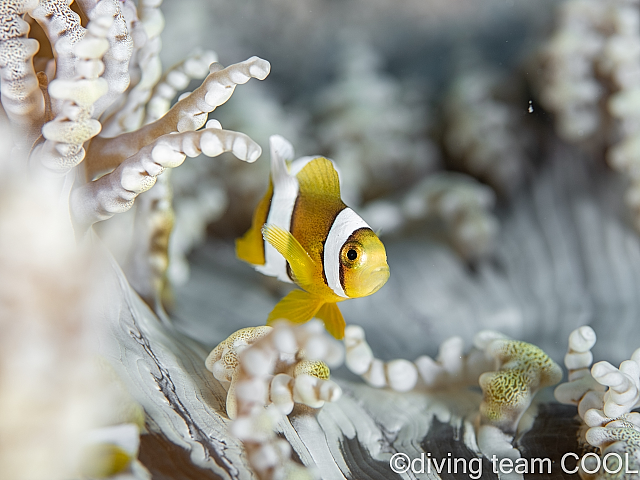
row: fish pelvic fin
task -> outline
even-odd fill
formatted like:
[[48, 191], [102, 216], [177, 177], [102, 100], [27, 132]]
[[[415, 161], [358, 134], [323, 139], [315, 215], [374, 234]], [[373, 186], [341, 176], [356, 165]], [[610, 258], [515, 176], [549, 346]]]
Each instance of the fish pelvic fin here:
[[285, 258], [291, 267], [295, 282], [303, 288], [307, 288], [313, 284], [314, 280], [314, 275], [316, 268], [316, 264], [305, 249], [291, 233], [275, 225], [266, 224], [262, 230], [263, 238], [270, 244]]
[[340, 340], [344, 337], [345, 325], [345, 321], [336, 303], [326, 303], [316, 312], [315, 316], [324, 322], [326, 330], [336, 339]]
[[305, 323], [313, 318], [316, 313], [322, 306], [325, 300], [301, 290], [293, 290], [280, 301], [269, 314], [267, 321], [267, 325], [271, 324], [275, 321], [281, 319], [285, 319], [298, 324]]
[[296, 175], [300, 186], [300, 190], [313, 195], [329, 196], [340, 200], [340, 193], [339, 176], [333, 164], [333, 162], [323, 157], [319, 157], [312, 160]]

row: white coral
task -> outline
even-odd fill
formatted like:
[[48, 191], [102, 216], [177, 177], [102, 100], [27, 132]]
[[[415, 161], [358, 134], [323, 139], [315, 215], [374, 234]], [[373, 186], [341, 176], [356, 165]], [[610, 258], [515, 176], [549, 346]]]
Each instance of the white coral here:
[[290, 447], [285, 441], [277, 439], [274, 430], [280, 416], [290, 414], [296, 403], [314, 408], [321, 408], [325, 402], [338, 400], [341, 395], [341, 388], [328, 378], [328, 367], [322, 360], [335, 364], [341, 362], [341, 353], [335, 342], [324, 333], [322, 325], [318, 322], [312, 322], [293, 328], [281, 323], [271, 327], [250, 327], [237, 331], [215, 348], [206, 359], [206, 366], [227, 388], [227, 413], [234, 421], [231, 427], [232, 433], [245, 443], [250, 463], [260, 479], [295, 474], [307, 479], [312, 475], [290, 461]]
[[[291, 413], [295, 403], [303, 404], [318, 409], [327, 401], [334, 401], [339, 398], [341, 390], [334, 382], [328, 380], [329, 372], [328, 367], [322, 362], [306, 360], [328, 357], [332, 364], [340, 363], [342, 355], [335, 343], [330, 341], [313, 327], [301, 333], [297, 333], [280, 325], [275, 328], [268, 326], [244, 328], [236, 332], [218, 345], [209, 355], [205, 363], [207, 367], [228, 391], [226, 405], [227, 413], [232, 420], [237, 414], [238, 395], [244, 396], [254, 402], [267, 404], [270, 400], [283, 415]], [[255, 379], [252, 384], [258, 389], [237, 386], [241, 373], [240, 366], [243, 360], [244, 369], [249, 376], [271, 378], [267, 386]], [[258, 347], [244, 351], [260, 341]], [[268, 336], [267, 340], [261, 340]]]
[[403, 195], [400, 202], [394, 202], [382, 199], [368, 203], [359, 212], [376, 229], [380, 229], [382, 233], [396, 232], [420, 222], [433, 223], [438, 231], [443, 230], [453, 248], [466, 260], [477, 260], [485, 257], [493, 251], [500, 224], [492, 211], [496, 201], [496, 194], [491, 188], [464, 174], [449, 172], [438, 172], [418, 182]]
[[[585, 434], [586, 441], [594, 447], [598, 447], [603, 458], [610, 453], [621, 454], [627, 464], [627, 468], [633, 469], [640, 464], [640, 414], [630, 411], [639, 405], [640, 365], [640, 349], [635, 351], [630, 360], [623, 361], [618, 369], [606, 361], [598, 362], [590, 368], [592, 360], [591, 349], [596, 343], [596, 333], [586, 325], [573, 331], [569, 338], [569, 349], [565, 359], [565, 364], [569, 370], [569, 382], [562, 384], [556, 388], [555, 396], [559, 402], [578, 405], [578, 413], [589, 428]], [[581, 470], [581, 476], [586, 479], [586, 475]]]
[[639, 137], [637, 133], [640, 122], [638, 115], [640, 67], [640, 11], [636, 2], [621, 0], [594, 1], [590, 0], [572, 0], [563, 4], [558, 27], [541, 55], [545, 69], [540, 88], [540, 100], [545, 107], [556, 114], [556, 129], [563, 139], [584, 144], [588, 141], [607, 148], [607, 160], [612, 167], [629, 178], [631, 185], [625, 197], [627, 205], [633, 210], [635, 227], [640, 230], [640, 184], [638, 178], [640, 159]]
[[[346, 326], [344, 341], [346, 353], [346, 366], [354, 373], [361, 376], [372, 386], [378, 388], [388, 387], [401, 393], [419, 387], [435, 390], [439, 388], [454, 388], [476, 384], [480, 375], [491, 369], [493, 361], [485, 354], [482, 341], [478, 340], [475, 347], [466, 354], [464, 352], [464, 343], [460, 337], [451, 337], [440, 344], [438, 356], [435, 360], [425, 355], [418, 357], [414, 362], [404, 359], [397, 359], [386, 362], [376, 358], [366, 340], [364, 329], [356, 325]], [[494, 332], [479, 332], [477, 339], [496, 338]]]

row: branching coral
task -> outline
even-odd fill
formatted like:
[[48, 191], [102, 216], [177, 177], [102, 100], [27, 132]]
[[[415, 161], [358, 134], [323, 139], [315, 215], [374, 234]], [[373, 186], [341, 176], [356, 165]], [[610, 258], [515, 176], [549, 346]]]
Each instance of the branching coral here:
[[[420, 356], [413, 362], [403, 359], [398, 359], [387, 362], [375, 358], [365, 338], [364, 330], [356, 325], [350, 325], [345, 330], [346, 365], [354, 373], [360, 375], [372, 386], [377, 388], [388, 387], [396, 391], [402, 392], [422, 387], [431, 390], [452, 388], [477, 384], [479, 376], [491, 368], [491, 363], [480, 349], [472, 349], [468, 354], [464, 356], [464, 343], [460, 337], [452, 337], [446, 340], [440, 345], [439, 354], [435, 360], [427, 356]], [[480, 333], [477, 338], [481, 338], [484, 334]]]
[[555, 390], [555, 397], [560, 403], [577, 405], [582, 416], [589, 405], [596, 405], [602, 402], [604, 390], [592, 376], [590, 370], [593, 358], [591, 351], [596, 341], [596, 335], [591, 327], [585, 326], [575, 330], [570, 334], [568, 342], [569, 347], [564, 361], [568, 371], [568, 382], [559, 385]]
[[[162, 0], [140, 1], [138, 9], [130, 8], [124, 12], [127, 17], [130, 33], [133, 38], [133, 51], [129, 53], [131, 60], [129, 68], [131, 72], [132, 80], [127, 97], [122, 102], [117, 111], [111, 113], [105, 123], [104, 135], [112, 137], [123, 132], [132, 131], [140, 127], [145, 116], [145, 111], [153, 89], [158, 82], [162, 74], [162, 68], [159, 57], [161, 42], [159, 36], [164, 26], [164, 18], [159, 8]], [[133, 6], [132, 2], [128, 2], [129, 6]]]
[[0, 7], [0, 60], [0, 82], [2, 106], [12, 124], [19, 126], [26, 134], [18, 146], [25, 150], [30, 148], [31, 144], [40, 134], [40, 130], [44, 122], [45, 102], [33, 65], [33, 58], [39, 47], [37, 41], [26, 37], [30, 27], [23, 19], [23, 15], [37, 6], [38, 0], [26, 0], [13, 2], [1, 2]]
[[157, 120], [163, 116], [171, 107], [171, 102], [175, 97], [177, 93], [188, 87], [190, 80], [205, 78], [209, 72], [209, 65], [217, 61], [217, 56], [215, 52], [209, 50], [205, 51], [198, 49], [193, 52], [183, 61], [169, 69], [155, 86], [147, 104], [146, 115], [144, 123], [147, 124]]
[[[507, 432], [514, 430], [537, 390], [559, 381], [559, 367], [538, 348], [527, 343], [511, 340], [496, 332], [486, 330], [475, 335], [473, 347], [465, 354], [463, 340], [459, 337], [452, 337], [441, 343], [436, 359], [423, 355], [412, 361], [399, 359], [386, 362], [376, 358], [366, 341], [364, 330], [356, 325], [350, 325], [345, 330], [346, 365], [354, 373], [360, 375], [372, 386], [377, 388], [388, 387], [396, 391], [403, 392], [417, 388], [432, 391], [478, 385], [487, 389], [483, 417], [487, 423], [497, 420], [499, 428]], [[506, 379], [515, 378], [518, 383], [513, 390], [516, 394], [513, 398], [524, 402], [514, 406], [513, 416], [507, 414], [511, 404], [496, 389], [506, 376], [498, 372], [490, 372], [494, 369], [507, 372]]]
[[106, 38], [113, 23], [112, 16], [108, 14], [103, 16], [99, 16], [89, 23], [89, 27], [82, 38], [72, 48], [73, 55], [77, 59], [76, 76], [69, 79], [63, 77], [57, 78], [49, 84], [48, 92], [51, 98], [58, 103], [57, 116], [42, 127], [42, 136], [47, 140], [33, 148], [33, 155], [43, 163], [46, 168], [57, 173], [64, 174], [79, 164], [85, 157], [84, 143], [97, 135], [101, 129], [100, 122], [93, 118], [93, 105], [108, 92], [109, 86], [107, 80], [99, 76], [106, 70], [102, 58], [110, 47]]
[[[164, 304], [170, 302], [170, 293], [167, 282], [167, 270], [170, 263], [169, 240], [173, 236], [172, 243], [176, 243], [174, 227], [175, 217], [172, 205], [173, 196], [169, 172], [165, 172], [159, 179], [157, 186], [138, 200], [134, 226], [134, 237], [128, 254], [127, 273], [129, 280], [136, 290], [156, 311], [160, 312]], [[184, 89], [192, 79], [203, 79], [209, 72], [209, 65], [217, 59], [215, 53], [210, 51], [203, 52], [195, 51], [185, 60], [167, 71], [156, 86], [146, 109], [145, 125], [160, 118], [170, 110], [171, 102], [178, 90]], [[210, 128], [213, 119], [205, 125]], [[139, 118], [140, 112], [133, 115]], [[131, 127], [133, 122], [126, 120]]]
[[639, 122], [637, 109], [639, 95], [637, 86], [640, 75], [640, 10], [636, 1], [610, 0], [602, 2], [586, 0], [571, 0], [562, 6], [559, 25], [540, 56], [546, 69], [539, 86], [541, 103], [548, 109], [556, 114], [556, 126], [560, 136], [570, 141], [594, 146], [597, 153], [602, 147], [606, 148], [609, 165], [629, 178], [631, 186], [626, 195], [626, 202], [633, 212], [635, 226], [640, 230], [640, 189], [638, 180], [639, 144], [637, 133]]
[[360, 375], [372, 386], [379, 388], [387, 386], [396, 391], [403, 392], [416, 388], [432, 392], [478, 385], [482, 388], [484, 396], [479, 408], [476, 438], [479, 449], [488, 458], [508, 459], [516, 463], [521, 457], [519, 450], [512, 445], [515, 433], [521, 418], [530, 405], [537, 390], [556, 383], [561, 379], [561, 369], [541, 349], [528, 343], [512, 340], [494, 331], [482, 331], [475, 335], [473, 348], [465, 356], [463, 340], [458, 337], [452, 337], [441, 344], [439, 354], [436, 360], [426, 356], [421, 356], [413, 362], [401, 359], [385, 362], [375, 358], [364, 337], [364, 332], [360, 327], [352, 325], [345, 330], [346, 365], [353, 372]]
[[445, 115], [445, 128], [443, 140], [448, 156], [448, 162], [456, 169], [467, 173], [487, 183], [503, 195], [512, 195], [523, 182], [528, 166], [527, 150], [528, 144], [527, 132], [523, 128], [520, 112], [504, 98], [500, 98], [498, 93], [505, 90], [501, 83], [507, 83], [497, 74], [488, 73], [484, 70], [477, 69], [463, 72], [456, 80], [451, 88], [444, 105]]
[[339, 68], [339, 76], [335, 83], [327, 87], [318, 97], [318, 138], [323, 154], [340, 161], [341, 181], [345, 190], [345, 202], [356, 207], [366, 200], [390, 193], [392, 189], [414, 183], [416, 179], [433, 170], [438, 160], [438, 153], [432, 142], [423, 137], [428, 116], [420, 111], [419, 101], [405, 96], [409, 89], [393, 78], [383, 73], [379, 54], [363, 39], [349, 38]]
[[479, 382], [484, 394], [484, 400], [480, 407], [481, 419], [481, 425], [489, 425], [494, 426], [507, 433], [515, 433], [519, 420], [531, 403], [534, 395], [539, 389], [558, 383], [562, 376], [561, 368], [539, 348], [529, 343], [502, 338], [495, 338], [487, 342], [484, 346], [484, 350], [495, 362], [497, 371], [487, 372], [480, 376]]
[[182, 133], [197, 130], [206, 124], [208, 114], [228, 100], [237, 85], [245, 83], [251, 78], [263, 79], [268, 75], [270, 68], [269, 63], [254, 56], [247, 61], [225, 68], [218, 64], [211, 64], [210, 73], [200, 86], [189, 95], [178, 102], [160, 119], [133, 132], [128, 132], [112, 138], [97, 138], [92, 143], [87, 158], [89, 176], [93, 176], [100, 172], [117, 167], [126, 159], [144, 147], [152, 144], [157, 139], [164, 135], [176, 132]]
[[545, 65], [544, 83], [540, 92], [540, 99], [544, 107], [556, 113], [556, 127], [561, 137], [571, 141], [575, 141], [588, 138], [596, 133], [601, 121], [601, 114], [598, 103], [604, 92], [595, 77], [596, 63], [603, 50], [605, 32], [602, 27], [606, 20], [607, 2], [576, 0], [564, 3], [560, 12], [558, 26], [542, 53], [542, 59]]
[[[102, 447], [115, 441], [135, 446], [126, 450], [126, 458], [120, 469], [134, 468], [139, 432], [144, 426], [144, 413], [106, 366], [96, 360], [96, 330], [100, 330], [91, 304], [96, 301], [95, 267], [90, 260], [92, 252], [78, 248], [68, 222], [68, 212], [58, 203], [59, 193], [47, 179], [28, 176], [10, 153], [9, 125], [0, 122], [0, 316], [0, 434], [0, 477], [15, 479], [57, 479], [78, 477], [87, 464], [102, 465], [108, 470], [114, 467], [113, 459]], [[111, 436], [106, 443], [100, 435], [123, 427], [126, 433]], [[97, 448], [88, 448], [88, 442]]]
[[[79, 237], [93, 224], [130, 209], [138, 195], [150, 189], [164, 170], [180, 165], [186, 156], [206, 155], [215, 156], [228, 150], [243, 160], [254, 161], [261, 153], [260, 147], [246, 135], [224, 130], [218, 124], [202, 129], [210, 112], [228, 100], [237, 85], [245, 83], [251, 78], [265, 78], [270, 68], [269, 63], [256, 57], [226, 68], [212, 62], [216, 58], [212, 52], [196, 53], [163, 76], [158, 54], [164, 19], [158, 8], [160, 2], [143, 2], [137, 8], [132, 1], [118, 2], [114, 0], [82, 1], [77, 5], [78, 15], [65, 0], [43, 0], [39, 2], [2, 2], [3, 16], [7, 26], [0, 39], [0, 60], [3, 106], [16, 131], [16, 151], [30, 155], [32, 165], [56, 176], [65, 176], [63, 196], [69, 195], [69, 212]], [[129, 273], [133, 284], [158, 312], [168, 254], [168, 239], [173, 223], [170, 190], [165, 186], [145, 197], [136, 222], [137, 239], [130, 252]], [[38, 51], [38, 40], [26, 38], [30, 27], [21, 17], [27, 13], [38, 22], [55, 56], [47, 62], [47, 73], [35, 72], [32, 56]], [[207, 79], [192, 93], [184, 96], [170, 109], [170, 103], [177, 90], [185, 88], [191, 78]], [[89, 20], [84, 26], [80, 17]], [[107, 127], [99, 137], [103, 124]], [[82, 170], [74, 171], [82, 163]]]
[[[307, 351], [312, 350], [314, 356], [328, 356], [331, 364], [340, 363], [341, 354], [334, 343], [328, 341], [313, 327], [306, 333], [298, 333], [298, 338], [290, 331], [279, 325], [275, 331], [269, 326], [242, 328], [222, 342], [211, 352], [206, 361], [207, 367], [228, 391], [226, 407], [229, 418], [235, 418], [238, 412], [236, 394], [238, 381], [242, 372], [240, 367], [242, 352], [256, 343], [265, 336], [273, 334], [273, 339], [264, 342], [257, 348], [267, 349], [264, 360], [272, 378], [266, 397], [285, 415], [290, 414], [296, 402], [315, 408], [321, 407], [325, 401], [333, 401], [340, 397], [340, 388], [329, 380], [329, 368], [324, 362], [307, 360]], [[254, 368], [258, 366], [245, 365], [245, 370]], [[248, 360], [257, 362], [259, 359]]]
[[[7, 411], [20, 410], [27, 414], [42, 410], [42, 426], [25, 428], [12, 460], [3, 458], [3, 476], [41, 478], [38, 464], [47, 466], [48, 478], [68, 478], [81, 469], [84, 475], [101, 476], [135, 468], [137, 478], [149, 477], [134, 460], [138, 449], [138, 433], [144, 425], [144, 418], [122, 429], [117, 424], [134, 420], [113, 415], [114, 404], [126, 401], [109, 393], [87, 357], [103, 329], [89, 322], [98, 307], [92, 280], [102, 277], [84, 264], [96, 251], [85, 252], [92, 242], [75, 243], [85, 236], [92, 238], [91, 225], [130, 208], [139, 194], [150, 189], [164, 170], [180, 165], [186, 157], [203, 153], [215, 157], [226, 150], [251, 163], [262, 153], [259, 146], [245, 134], [224, 130], [214, 120], [203, 129], [209, 113], [230, 98], [236, 86], [254, 78], [264, 79], [269, 73], [270, 63], [256, 57], [226, 68], [214, 62], [212, 53], [197, 54], [168, 73], [153, 97], [153, 89], [161, 78], [159, 34], [164, 22], [157, 3], [108, 0], [80, 0], [73, 11], [66, 0], [25, 1], [0, 1], [0, 55], [2, 110], [11, 122], [13, 141], [3, 138], [2, 144], [12, 143], [13, 154], [3, 151], [0, 166], [12, 174], [2, 178], [16, 180], [15, 188], [1, 190], [27, 206], [9, 215], [2, 211], [3, 241], [14, 242], [10, 231], [21, 231], [20, 223], [39, 222], [40, 236], [30, 228], [23, 230], [39, 241], [45, 238], [56, 245], [3, 245], [3, 254], [18, 251], [26, 254], [1, 259], [3, 272], [14, 276], [20, 295], [31, 293], [31, 308], [21, 300], [1, 302], [17, 306], [12, 316], [32, 331], [22, 336], [31, 354], [40, 347], [44, 355], [35, 355], [47, 365], [15, 369], [17, 377], [0, 375], [4, 392], [14, 392], [0, 399]], [[139, 210], [137, 218], [152, 225], [140, 240], [149, 248], [132, 252], [146, 258], [132, 268], [155, 262], [155, 269], [140, 271], [141, 282], [132, 274], [131, 279], [155, 308], [162, 288], [158, 279], [167, 265], [156, 260], [166, 258], [167, 242], [158, 241], [159, 232], [168, 236], [171, 226], [166, 220], [170, 199], [166, 189], [148, 200], [152, 208]], [[35, 435], [60, 443], [48, 453], [34, 443], [31, 452], [43, 460], [30, 463], [28, 441]], [[201, 86], [169, 108], [175, 89], [184, 88], [190, 79], [206, 76]], [[54, 58], [47, 58], [47, 47], [35, 64], [46, 67], [46, 72], [36, 72], [33, 59], [40, 45], [51, 48]], [[63, 391], [57, 398], [66, 404], [63, 408], [45, 392], [55, 381]], [[26, 14], [42, 28], [34, 31], [39, 40], [28, 38], [29, 25], [23, 18]], [[3, 327], [3, 337], [20, 346], [8, 325]], [[17, 475], [15, 463], [34, 464]], [[9, 292], [10, 278], [0, 278], [2, 289]], [[66, 426], [50, 436], [58, 419]], [[81, 437], [92, 428], [88, 447]], [[81, 311], [92, 299], [95, 303], [89, 313]], [[17, 281], [19, 269], [24, 269], [25, 282]], [[45, 409], [38, 406], [44, 398], [52, 404]], [[38, 311], [49, 301], [46, 316]], [[55, 341], [47, 341], [53, 327]], [[27, 381], [17, 383], [21, 371]], [[53, 366], [58, 369], [54, 375], [47, 370]], [[52, 258], [54, 269], [46, 271]], [[100, 137], [103, 125], [110, 126]], [[2, 124], [3, 135], [10, 128]]]
[[155, 184], [156, 178], [166, 168], [174, 168], [180, 165], [187, 156], [194, 157], [202, 152], [209, 156], [216, 156], [225, 151], [230, 151], [242, 159], [253, 161], [261, 154], [260, 147], [243, 134], [216, 129], [204, 129], [194, 132], [185, 132], [172, 135], [164, 135], [158, 138], [150, 145], [144, 147], [121, 163], [113, 172], [74, 191], [71, 200], [73, 218], [78, 228], [86, 228], [96, 222], [110, 218], [113, 214], [125, 212], [132, 206], [137, 195], [149, 189]]
[[[640, 414], [631, 410], [640, 405], [640, 349], [635, 351], [630, 360], [623, 361], [618, 369], [605, 360], [597, 363], [588, 370], [592, 360], [591, 349], [596, 343], [596, 333], [589, 327], [584, 326], [573, 331], [569, 338], [569, 350], [565, 359], [565, 364], [570, 371], [569, 382], [558, 386], [555, 393], [557, 401], [578, 405], [578, 413], [588, 428], [584, 435], [587, 442], [594, 447], [598, 447], [603, 460], [603, 464], [597, 478], [623, 478], [629, 471], [640, 470]], [[618, 467], [614, 457], [613, 464], [608, 465], [607, 454], [617, 454], [624, 464], [619, 471], [612, 474]], [[591, 478], [589, 474], [581, 470], [581, 478]], [[590, 469], [597, 470], [597, 466], [590, 467]], [[603, 387], [608, 387], [605, 392]]]
[[338, 346], [326, 335], [321, 323], [312, 323], [294, 328], [283, 325], [245, 328], [234, 333], [211, 352], [206, 361], [206, 366], [220, 382], [228, 388], [226, 407], [228, 416], [235, 420], [231, 427], [233, 433], [244, 442], [251, 463], [259, 478], [287, 478], [291, 475], [303, 475], [301, 468], [289, 460], [290, 446], [283, 440], [277, 439], [274, 431], [280, 415], [290, 415], [296, 403], [318, 409], [327, 401], [336, 401], [341, 395], [341, 388], [329, 379], [329, 368], [322, 358], [334, 365], [341, 362], [342, 353]]
[[[493, 359], [495, 371], [485, 372], [479, 378], [479, 384], [483, 391], [483, 400], [480, 406], [480, 416], [477, 434], [478, 446], [486, 457], [496, 456], [499, 460], [508, 459], [518, 465], [521, 458], [520, 451], [511, 445], [521, 418], [530, 405], [535, 395], [539, 389], [558, 383], [562, 376], [561, 368], [539, 348], [529, 343], [512, 340], [492, 332], [475, 337], [476, 346], [483, 349], [487, 356]], [[520, 478], [517, 468], [512, 474], [516, 478]]]

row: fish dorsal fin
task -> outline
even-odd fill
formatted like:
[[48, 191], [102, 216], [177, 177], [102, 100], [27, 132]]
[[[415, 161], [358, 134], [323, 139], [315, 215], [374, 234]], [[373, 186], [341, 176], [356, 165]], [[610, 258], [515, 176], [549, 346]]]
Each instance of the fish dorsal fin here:
[[322, 306], [325, 301], [320, 298], [304, 291], [296, 289], [292, 291], [279, 302], [270, 313], [267, 320], [268, 325], [279, 319], [286, 319], [294, 323], [304, 323], [310, 320]]
[[270, 244], [284, 257], [291, 267], [295, 281], [299, 285], [304, 289], [313, 284], [313, 278], [316, 267], [315, 263], [308, 253], [291, 233], [275, 225], [268, 224], [264, 226], [262, 231], [264, 239]]
[[285, 161], [289, 161], [293, 160], [294, 154], [294, 149], [291, 143], [283, 137], [279, 135], [272, 135], [269, 140], [270, 140], [270, 150], [272, 156], [277, 156]]
[[336, 303], [326, 303], [316, 312], [315, 316], [324, 322], [326, 330], [335, 338], [339, 340], [344, 337], [345, 323], [344, 319]]
[[300, 171], [297, 176], [300, 187], [300, 191], [313, 195], [318, 195], [329, 196], [340, 200], [340, 193], [339, 176], [333, 164], [333, 162], [323, 157], [318, 157], [308, 162]]
[[271, 135], [270, 139], [271, 168], [271, 175], [275, 188], [277, 188], [283, 184], [288, 183], [295, 183], [295, 179], [289, 174], [287, 163], [293, 159], [294, 155], [294, 151], [292, 145], [283, 137], [279, 135]]

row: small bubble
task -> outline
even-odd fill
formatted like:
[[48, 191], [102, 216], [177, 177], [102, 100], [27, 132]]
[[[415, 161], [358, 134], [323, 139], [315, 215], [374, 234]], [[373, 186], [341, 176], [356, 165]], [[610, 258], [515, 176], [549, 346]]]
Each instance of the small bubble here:
[[534, 109], [532, 105], [532, 100], [529, 100], [529, 104], [528, 111], [529, 113], [533, 113]]

